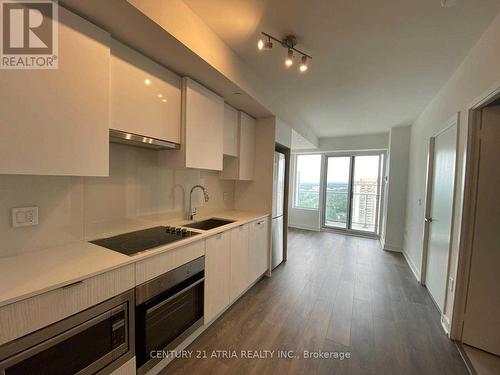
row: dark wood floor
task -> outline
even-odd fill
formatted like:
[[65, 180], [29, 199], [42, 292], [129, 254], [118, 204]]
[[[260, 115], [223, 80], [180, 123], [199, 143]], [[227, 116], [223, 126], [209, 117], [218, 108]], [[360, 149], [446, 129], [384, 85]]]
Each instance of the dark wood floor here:
[[291, 229], [289, 240], [289, 260], [274, 271], [272, 279], [263, 279], [194, 342], [188, 349], [203, 351], [210, 357], [214, 350], [234, 350], [239, 355], [241, 350], [292, 350], [301, 358], [304, 351], [341, 351], [350, 353], [351, 359], [276, 359], [276, 353], [272, 359], [245, 359], [237, 358], [175, 359], [162, 374], [398, 374], [469, 374], [454, 344], [446, 338], [440, 326], [439, 314], [425, 288], [418, 284], [401, 254], [381, 251], [378, 241], [323, 232], [319, 233]]

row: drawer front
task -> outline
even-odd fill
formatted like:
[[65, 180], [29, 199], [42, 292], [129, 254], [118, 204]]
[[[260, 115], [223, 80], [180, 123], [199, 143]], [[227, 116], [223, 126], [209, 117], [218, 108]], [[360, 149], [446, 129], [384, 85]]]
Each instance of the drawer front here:
[[134, 265], [129, 265], [86, 279], [80, 282], [11, 304], [0, 308], [0, 345], [20, 337], [56, 322], [126, 291], [134, 287], [135, 283], [134, 276]]
[[136, 263], [136, 285], [139, 285], [162, 274], [178, 267], [201, 256], [205, 255], [205, 240], [201, 240], [191, 244], [167, 251], [164, 253], [157, 255]]

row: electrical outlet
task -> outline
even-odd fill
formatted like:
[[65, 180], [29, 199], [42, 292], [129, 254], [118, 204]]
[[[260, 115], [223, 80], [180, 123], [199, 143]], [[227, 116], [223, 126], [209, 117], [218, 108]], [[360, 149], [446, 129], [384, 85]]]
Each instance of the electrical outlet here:
[[30, 226], [38, 225], [39, 221], [38, 216], [38, 207], [34, 206], [30, 207], [12, 208], [12, 223], [13, 227], [17, 227]]

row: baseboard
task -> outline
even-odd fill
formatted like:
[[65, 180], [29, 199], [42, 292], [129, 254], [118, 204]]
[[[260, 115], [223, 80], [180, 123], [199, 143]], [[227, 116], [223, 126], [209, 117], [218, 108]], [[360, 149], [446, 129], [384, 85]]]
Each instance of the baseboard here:
[[320, 228], [306, 225], [298, 224], [289, 223], [288, 226], [292, 228], [307, 230], [320, 232]]
[[387, 251], [398, 252], [403, 252], [403, 248], [400, 246], [390, 244], [381, 242], [382, 248]]
[[450, 333], [450, 323], [448, 318], [446, 315], [442, 314], [440, 319], [442, 327], [443, 328], [445, 332], [448, 337], [450, 336], [449, 331]]
[[415, 277], [420, 284], [421, 280], [421, 276], [420, 273], [417, 268], [414, 264], [410, 257], [409, 257], [403, 249], [402, 253], [408, 265]]

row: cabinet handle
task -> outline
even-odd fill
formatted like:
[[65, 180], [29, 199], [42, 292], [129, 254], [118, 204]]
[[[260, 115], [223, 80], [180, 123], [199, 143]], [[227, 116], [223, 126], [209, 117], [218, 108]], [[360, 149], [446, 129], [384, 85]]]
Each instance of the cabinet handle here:
[[62, 289], [69, 289], [76, 286], [84, 283], [84, 281], [82, 280], [75, 282], [62, 287]]
[[257, 225], [261, 225], [265, 223], [265, 220], [264, 220], [257, 222]]

